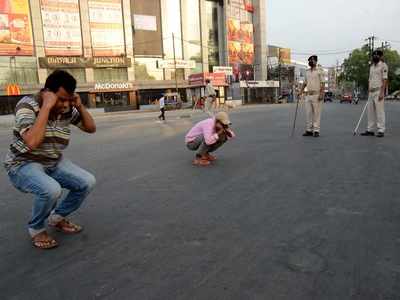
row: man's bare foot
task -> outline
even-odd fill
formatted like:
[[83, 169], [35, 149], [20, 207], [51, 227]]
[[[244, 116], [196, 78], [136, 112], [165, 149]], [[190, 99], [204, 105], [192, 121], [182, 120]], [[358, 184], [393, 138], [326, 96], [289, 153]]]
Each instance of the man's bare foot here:
[[50, 237], [46, 231], [43, 231], [33, 237], [32, 238], [32, 242], [34, 247], [41, 249], [50, 249], [54, 248], [58, 246], [58, 243], [51, 237]]

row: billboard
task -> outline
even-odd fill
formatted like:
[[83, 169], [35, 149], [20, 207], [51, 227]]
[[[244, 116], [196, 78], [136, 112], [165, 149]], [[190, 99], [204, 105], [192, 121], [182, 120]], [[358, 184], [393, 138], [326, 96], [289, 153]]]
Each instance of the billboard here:
[[90, 28], [93, 52], [93, 56], [118, 56], [125, 55], [125, 43], [123, 22], [121, 0], [89, 0], [88, 3]]
[[161, 21], [161, 13], [160, 0], [149, 0], [143, 1], [135, 0], [131, 0], [131, 11], [135, 13], [132, 16], [132, 24], [134, 24], [133, 32], [134, 36], [134, 44], [133, 46], [135, 55], [144, 56], [153, 56], [162, 57], [163, 55]]
[[287, 48], [279, 48], [279, 59], [280, 63], [286, 64], [290, 64], [291, 62], [291, 49]]
[[229, 63], [232, 64], [253, 64], [254, 58], [253, 30], [253, 24], [249, 23], [242, 23], [238, 20], [230, 18], [229, 17], [227, 22], [228, 32], [228, 41]]
[[0, 0], [0, 55], [7, 55], [14, 56], [18, 55], [25, 56], [32, 56], [34, 51], [33, 46], [32, 30], [30, 18], [29, 0]]
[[81, 27], [79, 8], [79, 0], [41, 0], [41, 11], [43, 26], [45, 53], [48, 56], [58, 56], [63, 55], [78, 56], [82, 55], [82, 50]]

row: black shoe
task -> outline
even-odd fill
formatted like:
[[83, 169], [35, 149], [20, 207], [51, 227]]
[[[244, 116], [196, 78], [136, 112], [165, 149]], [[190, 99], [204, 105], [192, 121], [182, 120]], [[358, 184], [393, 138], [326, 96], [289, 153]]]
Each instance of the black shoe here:
[[379, 133], [375, 136], [379, 138], [380, 138], [384, 137], [384, 133], [382, 132], [377, 132]]
[[375, 133], [370, 131], [364, 131], [366, 132], [359, 134], [362, 136], [375, 136]]
[[302, 135], [305, 136], [313, 136], [313, 132], [309, 131], [307, 131]]
[[314, 137], [319, 137], [320, 135], [320, 133], [318, 132], [314, 132], [314, 136], [313, 134]]

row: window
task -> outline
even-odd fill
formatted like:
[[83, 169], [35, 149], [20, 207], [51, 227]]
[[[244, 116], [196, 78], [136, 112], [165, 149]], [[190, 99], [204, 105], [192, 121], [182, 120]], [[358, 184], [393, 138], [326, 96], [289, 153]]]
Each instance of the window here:
[[138, 80], [163, 80], [163, 70], [157, 68], [157, 60], [161, 58], [135, 58], [135, 79]]
[[[181, 23], [180, 4], [180, 0], [161, 0], [162, 21], [163, 41], [163, 45], [164, 55], [165, 59], [174, 59], [174, 43], [175, 41], [175, 55], [176, 59], [182, 59], [182, 44]], [[165, 80], [171, 80], [175, 79], [174, 73], [175, 74], [174, 70], [169, 69], [165, 69]], [[183, 79], [183, 74], [182, 70], [177, 70], [178, 79]], [[172, 37], [173, 33], [175, 37], [174, 41]]]
[[208, 36], [208, 44], [207, 42], [208, 49], [208, 53], [209, 71], [212, 72], [213, 66], [220, 66], [219, 53], [219, 28], [218, 15], [219, 3], [211, 1], [206, 1], [206, 25]]
[[0, 84], [18, 83], [19, 85], [26, 84], [39, 84], [37, 66], [36, 58], [32, 57], [0, 57]]
[[94, 78], [95, 82], [114, 82], [127, 81], [128, 79], [127, 69], [125, 68], [97, 68], [99, 69], [94, 69]]
[[201, 42], [200, 21], [199, 0], [186, 0], [182, 2], [182, 17], [183, 39], [183, 44], [184, 60], [192, 60], [196, 61], [196, 69], [189, 69], [189, 74], [202, 72], [202, 53]]

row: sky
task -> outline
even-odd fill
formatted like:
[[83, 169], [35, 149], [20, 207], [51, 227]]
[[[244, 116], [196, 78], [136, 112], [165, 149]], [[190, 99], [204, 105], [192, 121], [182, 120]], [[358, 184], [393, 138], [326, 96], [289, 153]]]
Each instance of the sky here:
[[319, 62], [326, 67], [336, 65], [337, 60], [341, 63], [348, 55], [350, 50], [358, 48], [367, 43], [365, 39], [373, 35], [378, 37], [375, 47], [380, 46], [383, 41], [390, 41], [393, 49], [400, 51], [400, 0], [271, 0], [267, 0], [267, 38], [268, 44], [292, 49], [292, 60], [306, 61], [310, 52], [319, 55]]

